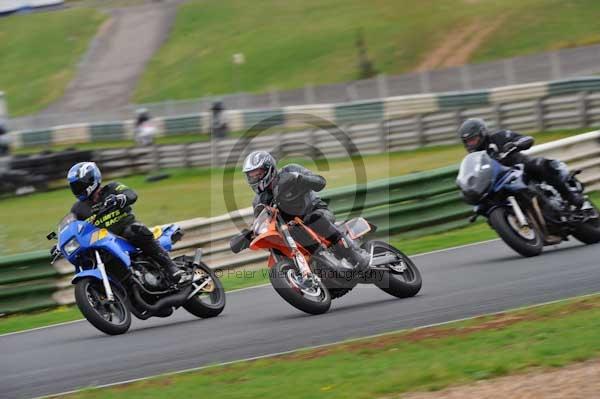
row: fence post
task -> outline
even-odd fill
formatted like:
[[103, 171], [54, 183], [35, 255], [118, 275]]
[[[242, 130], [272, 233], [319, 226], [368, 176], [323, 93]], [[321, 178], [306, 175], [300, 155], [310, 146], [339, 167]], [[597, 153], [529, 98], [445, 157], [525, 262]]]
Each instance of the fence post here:
[[516, 84], [516, 75], [515, 71], [514, 58], [508, 58], [503, 61], [505, 78], [506, 79], [507, 85], [512, 85]]
[[219, 141], [219, 140], [212, 139], [210, 140], [211, 152], [211, 167], [214, 167], [219, 166], [220, 162], [218, 149]]
[[269, 93], [270, 99], [270, 106], [273, 107], [279, 107], [280, 104], [279, 99], [279, 93], [276, 89], [272, 89]]
[[383, 153], [387, 152], [388, 148], [388, 142], [387, 137], [388, 135], [387, 122], [384, 118], [379, 124], [378, 134], [379, 138], [380, 151]]
[[155, 172], [159, 171], [160, 167], [160, 159], [159, 146], [155, 144], [153, 145], [152, 146], [152, 151], [153, 165], [152, 167]]
[[312, 104], [316, 103], [316, 98], [314, 88], [312, 84], [306, 84], [304, 88], [304, 92], [305, 104]]
[[462, 124], [463, 120], [462, 119], [462, 111], [461, 109], [457, 109], [454, 114], [455, 127], [455, 131], [459, 131], [458, 130]]
[[352, 83], [350, 83], [346, 85], [346, 91], [347, 97], [349, 101], [354, 101], [358, 100], [358, 93], [354, 84]]
[[535, 108], [536, 122], [537, 130], [540, 132], [544, 130], [545, 128], [544, 109], [543, 100], [542, 98], [538, 98], [535, 102]]
[[4, 93], [0, 91], [0, 120], [5, 119], [9, 116], [8, 115], [5, 97]]
[[496, 103], [495, 105], [494, 103], [493, 110], [496, 127], [497, 130], [501, 130], [503, 125], [502, 122], [502, 115], [501, 104]]
[[424, 70], [426, 71], [422, 71], [419, 75], [419, 79], [421, 88], [421, 93], [431, 93], [430, 74], [429, 70]]
[[425, 132], [423, 120], [423, 114], [420, 113], [415, 116], [415, 122], [417, 134], [418, 139], [420, 148], [421, 147], [423, 147], [427, 145], [427, 138]]
[[468, 64], [466, 64], [459, 68], [460, 73], [461, 83], [464, 91], [465, 90], [472, 90], [472, 86], [470, 77], [470, 73]]
[[588, 106], [587, 101], [587, 93], [588, 92], [584, 91], [580, 93], [578, 100], [578, 108], [580, 119], [580, 127], [587, 127], [588, 125], [588, 121], [587, 110]]
[[388, 85], [387, 78], [385, 74], [380, 74], [377, 76], [377, 80], [378, 92], [380, 98], [385, 98], [389, 96], [388, 91]]
[[553, 79], [557, 80], [561, 78], [562, 74], [561, 65], [560, 54], [557, 50], [553, 52], [547, 53], [550, 59], [551, 71], [551, 75]]
[[183, 163], [184, 167], [190, 167], [189, 156], [189, 144], [183, 144]]

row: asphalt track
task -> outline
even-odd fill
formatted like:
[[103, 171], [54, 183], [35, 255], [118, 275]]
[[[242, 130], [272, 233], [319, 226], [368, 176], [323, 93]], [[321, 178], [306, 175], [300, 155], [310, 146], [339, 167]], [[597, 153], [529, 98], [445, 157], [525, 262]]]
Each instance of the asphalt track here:
[[235, 292], [228, 295], [228, 304], [222, 315], [214, 319], [200, 320], [179, 310], [172, 318], [135, 321], [129, 333], [123, 336], [107, 337], [85, 322], [81, 322], [11, 335], [0, 336], [0, 398], [32, 397], [137, 378], [210, 364], [258, 356], [394, 330], [431, 324], [543, 302], [600, 291], [600, 246], [583, 246], [575, 242], [547, 249], [542, 256], [526, 259], [518, 256], [498, 240], [486, 243], [418, 256], [414, 259], [423, 273], [424, 287], [418, 297], [400, 300], [391, 297], [373, 286], [360, 286], [351, 293], [335, 302], [329, 313], [319, 316], [308, 316], [287, 305], [269, 286]]

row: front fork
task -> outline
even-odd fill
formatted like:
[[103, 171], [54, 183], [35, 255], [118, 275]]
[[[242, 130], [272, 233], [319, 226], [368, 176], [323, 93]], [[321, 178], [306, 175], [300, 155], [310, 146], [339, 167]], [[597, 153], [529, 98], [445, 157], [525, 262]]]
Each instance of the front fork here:
[[516, 217], [519, 223], [520, 227], [524, 227], [529, 226], [529, 223], [527, 219], [518, 202], [514, 196], [510, 196], [509, 195], [508, 200], [512, 207]]
[[97, 266], [100, 271], [102, 277], [102, 281], [104, 286], [107, 298], [110, 302], [114, 301], [114, 296], [106, 271], [105, 266], [98, 251], [95, 251], [96, 262]]
[[287, 225], [282, 223], [280, 226], [280, 232], [284, 237], [287, 244], [292, 251], [294, 258], [296, 264], [300, 270], [304, 279], [312, 275], [312, 272], [305, 257], [299, 250], [296, 243], [291, 234]]

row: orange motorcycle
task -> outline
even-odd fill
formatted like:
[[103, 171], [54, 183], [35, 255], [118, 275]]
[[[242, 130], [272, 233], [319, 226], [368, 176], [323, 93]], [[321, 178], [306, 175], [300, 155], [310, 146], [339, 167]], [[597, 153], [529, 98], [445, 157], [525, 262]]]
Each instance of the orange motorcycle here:
[[349, 239], [354, 240], [371, 255], [367, 269], [358, 270], [345, 259], [338, 259], [330, 249], [331, 243], [303, 223], [302, 219], [297, 217], [286, 223], [276, 206], [266, 206], [255, 220], [251, 229], [243, 232], [231, 240], [230, 245], [233, 252], [237, 253], [246, 248], [253, 250], [265, 250], [270, 252], [268, 263], [271, 284], [281, 297], [296, 308], [310, 314], [322, 314], [329, 310], [332, 299], [338, 298], [352, 290], [359, 283], [374, 284], [384, 291], [398, 298], [412, 297], [418, 293], [422, 284], [420, 272], [408, 256], [386, 242], [375, 240], [363, 241], [368, 232], [374, 232], [376, 228], [363, 218], [354, 218], [339, 226]]

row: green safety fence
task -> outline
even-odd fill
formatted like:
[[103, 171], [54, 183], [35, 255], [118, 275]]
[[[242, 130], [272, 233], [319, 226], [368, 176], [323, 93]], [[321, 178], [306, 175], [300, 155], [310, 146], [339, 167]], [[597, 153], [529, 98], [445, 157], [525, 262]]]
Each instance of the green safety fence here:
[[57, 290], [60, 274], [50, 264], [50, 258], [49, 251], [38, 251], [29, 253], [8, 256], [0, 258], [0, 315], [18, 312], [25, 312], [54, 306], [58, 303], [53, 299], [53, 295]]
[[[415, 173], [410, 175], [381, 180], [360, 185], [329, 190], [324, 193], [323, 197], [330, 205], [340, 220], [352, 216], [360, 214], [376, 225], [380, 234], [393, 234], [407, 232], [413, 234], [428, 233], [451, 228], [466, 224], [471, 209], [462, 202], [455, 183], [458, 167], [452, 166], [431, 171]], [[0, 258], [0, 315], [28, 311], [59, 305], [55, 297], [62, 284], [68, 285], [68, 278], [63, 281], [60, 274], [50, 263], [50, 257], [48, 251], [42, 251]]]

